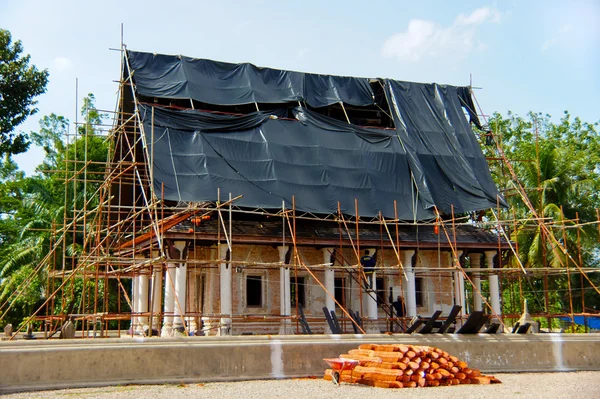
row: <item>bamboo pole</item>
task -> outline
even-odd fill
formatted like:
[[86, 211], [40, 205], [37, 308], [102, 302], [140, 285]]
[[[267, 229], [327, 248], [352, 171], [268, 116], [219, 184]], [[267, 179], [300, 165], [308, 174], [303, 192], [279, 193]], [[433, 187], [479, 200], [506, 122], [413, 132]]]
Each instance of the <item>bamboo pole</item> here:
[[[577, 234], [577, 240], [578, 256], [578, 260], [581, 271], [583, 268], [583, 264], [581, 248], [581, 243], [580, 232], [581, 228], [579, 224], [578, 223]], [[584, 286], [583, 273], [580, 274], [581, 296], [582, 306], [581, 311], [585, 313], [585, 291]], [[579, 223], [579, 214], [580, 213], [576, 212], [576, 218]], [[587, 331], [587, 325], [586, 327], [586, 333]]]

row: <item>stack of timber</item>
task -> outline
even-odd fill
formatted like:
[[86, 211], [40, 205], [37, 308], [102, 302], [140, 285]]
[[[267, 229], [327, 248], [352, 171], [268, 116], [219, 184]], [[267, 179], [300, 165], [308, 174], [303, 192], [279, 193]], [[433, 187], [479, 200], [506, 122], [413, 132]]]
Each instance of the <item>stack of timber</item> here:
[[[340, 358], [358, 360], [359, 364], [352, 370], [341, 371], [340, 382], [355, 383], [384, 388], [423, 387], [432, 387], [465, 384], [484, 384], [501, 383], [493, 376], [483, 375], [479, 370], [468, 367], [467, 363], [438, 348], [427, 346], [406, 345], [398, 344], [389, 345], [361, 344], [358, 349], [352, 349], [346, 354], [341, 354]], [[324, 379], [332, 380], [333, 369], [326, 369]]]

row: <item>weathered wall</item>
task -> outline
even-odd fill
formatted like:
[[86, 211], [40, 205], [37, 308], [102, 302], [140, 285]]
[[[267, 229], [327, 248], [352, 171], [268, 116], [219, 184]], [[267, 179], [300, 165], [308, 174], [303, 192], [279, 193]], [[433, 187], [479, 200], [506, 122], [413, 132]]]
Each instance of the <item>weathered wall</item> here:
[[[279, 321], [271, 317], [281, 315], [280, 306], [280, 268], [275, 266], [263, 267], [259, 263], [279, 262], [279, 254], [276, 246], [260, 245], [233, 244], [232, 261], [256, 263], [233, 269], [232, 280], [233, 313], [266, 318], [262, 321], [238, 323], [234, 318], [233, 330], [235, 334], [276, 334], [280, 327]], [[423, 278], [423, 304], [417, 308], [417, 313], [422, 316], [427, 316], [440, 308], [446, 314], [453, 305], [453, 285], [451, 272], [429, 271], [430, 267], [450, 267], [447, 253], [434, 250], [418, 251], [415, 264], [416, 278]], [[218, 264], [206, 264], [190, 270], [188, 278], [188, 309], [206, 314], [218, 314], [220, 293]], [[390, 249], [378, 249], [378, 266], [386, 268], [376, 273], [376, 277], [383, 279], [384, 283], [384, 298], [388, 300], [391, 287], [394, 299], [399, 294], [406, 296], [406, 284], [395, 253]], [[298, 267], [295, 271], [292, 267], [291, 277], [297, 276], [305, 278], [306, 290], [306, 306], [305, 313], [308, 318], [323, 318], [322, 309], [325, 305], [326, 294], [317, 280], [324, 284], [324, 272], [320, 270], [313, 270], [314, 277], [302, 267]], [[246, 278], [249, 274], [262, 276], [264, 282], [262, 307], [248, 307], [246, 303]], [[334, 276], [345, 278], [346, 307], [361, 312], [360, 293], [364, 291], [346, 272], [338, 271]], [[300, 247], [299, 252], [302, 262], [308, 265], [324, 264], [323, 250], [312, 247]], [[358, 261], [353, 248], [334, 248], [337, 252], [335, 266], [346, 265], [356, 265]], [[198, 247], [189, 254], [190, 259], [201, 260], [214, 259], [217, 255], [216, 247]], [[386, 311], [381, 306], [378, 310], [380, 330], [386, 330]], [[325, 331], [325, 322], [314, 320], [310, 324], [314, 331], [320, 333]], [[362, 314], [366, 315], [366, 296], [362, 296]], [[338, 316], [342, 317], [343, 313], [338, 310]], [[217, 333], [213, 329], [210, 334]], [[291, 314], [296, 314], [295, 308]]]
[[217, 338], [213, 337], [196, 337], [172, 339], [113, 339], [0, 342], [0, 364], [5, 366], [0, 374], [0, 393], [12, 391], [101, 385], [192, 382], [321, 376], [326, 366], [322, 358], [335, 357], [363, 343], [404, 343], [439, 347], [468, 362], [470, 366], [486, 372], [564, 371], [569, 370], [600, 370], [600, 334], [549, 334], [521, 335], [505, 334], [464, 336], [452, 335], [400, 335], [288, 336], [273, 337], [265, 336]]

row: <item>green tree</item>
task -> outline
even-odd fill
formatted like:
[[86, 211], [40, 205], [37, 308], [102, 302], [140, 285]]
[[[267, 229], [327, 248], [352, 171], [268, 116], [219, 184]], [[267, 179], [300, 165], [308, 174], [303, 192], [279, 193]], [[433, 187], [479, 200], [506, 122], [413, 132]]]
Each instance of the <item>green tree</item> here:
[[35, 97], [45, 92], [48, 79], [48, 70], [38, 71], [36, 67], [30, 64], [30, 55], [22, 55], [23, 50], [21, 41], [12, 42], [10, 31], [0, 29], [0, 154], [17, 154], [26, 151], [29, 145], [27, 137], [22, 133], [15, 133], [14, 129], [29, 116], [37, 113]]
[[[600, 267], [597, 226], [593, 224], [596, 220], [596, 208], [600, 207], [600, 137], [596, 129], [598, 124], [584, 123], [566, 112], [559, 123], [553, 123], [548, 115], [530, 113], [526, 119], [510, 114], [505, 118], [498, 114], [491, 119], [489, 125], [515, 172], [517, 180], [512, 177], [504, 163], [491, 164], [492, 173], [520, 222], [512, 230], [511, 239], [518, 243], [518, 257], [523, 265], [530, 268], [543, 267], [569, 267], [576, 270], [580, 251], [584, 267]], [[523, 291], [528, 300], [532, 311], [543, 311], [548, 306], [548, 311], [565, 312], [569, 310], [568, 279], [563, 275], [556, 275], [549, 279], [536, 277], [529, 278]], [[593, 289], [587, 289], [586, 307], [600, 306], [600, 300]], [[580, 288], [580, 276], [572, 275], [572, 288]], [[486, 147], [487, 155], [494, 157], [499, 155], [495, 147]], [[548, 304], [541, 306], [546, 298], [534, 295], [547, 290], [549, 298]], [[532, 219], [536, 216], [545, 219], [545, 229]], [[528, 206], [519, 189], [519, 185], [525, 190], [526, 197], [534, 211]], [[581, 300], [574, 301], [574, 311], [581, 311]], [[561, 247], [566, 247], [571, 258], [564, 255]], [[600, 278], [597, 274], [592, 276], [598, 285]], [[513, 289], [505, 284], [505, 293]], [[574, 289], [575, 297], [582, 291]], [[577, 229], [577, 222], [585, 225]], [[514, 267], [518, 263], [513, 256]]]
[[[27, 178], [17, 168], [8, 155], [0, 168], [0, 193], [8, 193], [4, 202], [0, 201], [1, 210], [5, 216], [0, 223], [0, 237], [8, 237], [0, 248], [0, 305], [11, 298], [19, 286], [20, 295], [9, 314], [1, 315], [0, 320], [17, 324], [38, 308], [34, 305], [43, 300], [46, 294], [46, 277], [52, 262], [59, 271], [64, 263], [69, 269], [73, 266], [84, 245], [82, 232], [93, 229], [93, 218], [79, 219], [75, 234], [66, 234], [64, 239], [66, 256], [63, 263], [62, 250], [57, 251], [51, 258], [45, 259], [57, 237], [53, 237], [53, 231], [61, 227], [63, 220], [70, 221], [80, 216], [84, 201], [90, 202], [86, 209], [91, 210], [97, 205], [98, 195], [94, 195], [102, 180], [107, 153], [107, 144], [97, 128], [106, 116], [97, 112], [94, 103], [94, 96], [90, 94], [84, 99], [82, 110], [84, 123], [78, 127], [78, 139], [68, 141], [69, 120], [53, 113], [40, 119], [40, 129], [30, 134], [31, 140], [45, 150], [45, 158], [37, 169], [37, 174]], [[75, 299], [74, 308], [78, 310], [83, 284], [75, 284], [73, 289]], [[72, 176], [84, 166], [89, 161], [87, 177], [90, 182], [84, 183], [80, 174], [75, 180]], [[56, 311], [60, 312], [62, 305], [58, 298], [55, 302]], [[8, 232], [3, 236], [2, 231]]]

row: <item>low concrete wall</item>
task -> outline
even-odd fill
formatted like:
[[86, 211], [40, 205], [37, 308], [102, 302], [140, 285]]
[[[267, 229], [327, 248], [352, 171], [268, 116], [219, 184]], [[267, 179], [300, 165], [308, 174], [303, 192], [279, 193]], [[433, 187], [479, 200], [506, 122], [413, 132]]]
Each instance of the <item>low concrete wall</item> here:
[[600, 334], [540, 334], [518, 335], [508, 334], [486, 335], [397, 335], [334, 335], [203, 337], [168, 339], [155, 338], [149, 339], [136, 338], [38, 341], [13, 341], [0, 343], [0, 363], [3, 367], [0, 376], [0, 392], [90, 386], [126, 384], [167, 383], [282, 378], [309, 376], [321, 376], [326, 366], [322, 359], [326, 357], [335, 357], [363, 343], [400, 343], [435, 346], [443, 349], [485, 372], [516, 372], [586, 370], [600, 370]]

